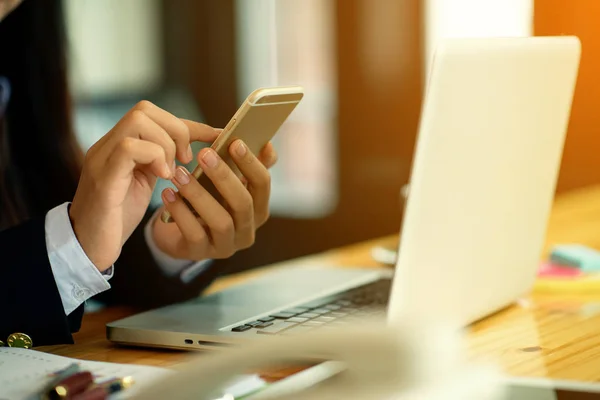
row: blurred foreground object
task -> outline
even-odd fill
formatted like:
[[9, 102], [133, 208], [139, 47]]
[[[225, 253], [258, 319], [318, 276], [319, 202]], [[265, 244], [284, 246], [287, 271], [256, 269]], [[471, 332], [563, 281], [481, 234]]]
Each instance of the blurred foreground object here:
[[270, 337], [264, 341], [258, 340], [250, 345], [212, 354], [203, 354], [193, 361], [180, 367], [180, 372], [175, 376], [159, 381], [137, 395], [137, 399], [197, 399], [234, 398], [218, 391], [234, 376], [259, 368], [267, 368], [310, 358], [333, 361], [342, 371], [333, 377], [311, 387], [298, 387], [292, 392], [279, 391], [277, 384], [247, 398], [252, 399], [361, 399], [496, 400], [503, 400], [502, 376], [496, 368], [486, 365], [474, 365], [466, 361], [462, 338], [457, 332], [437, 326], [422, 327], [412, 324], [391, 328], [377, 321], [359, 327], [311, 332], [298, 336]]

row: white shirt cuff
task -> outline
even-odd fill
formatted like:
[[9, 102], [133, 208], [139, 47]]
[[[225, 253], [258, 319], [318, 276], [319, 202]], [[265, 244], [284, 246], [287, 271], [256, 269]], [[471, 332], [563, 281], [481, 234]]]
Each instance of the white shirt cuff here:
[[110, 284], [106, 281], [112, 277], [114, 268], [109, 268], [103, 275], [89, 259], [80, 245], [72, 228], [68, 212], [68, 203], [64, 203], [47, 212], [45, 223], [45, 233], [48, 256], [51, 267], [66, 315], [72, 312], [88, 299], [110, 288]]
[[189, 283], [199, 275], [212, 263], [212, 259], [197, 261], [182, 259], [176, 259], [165, 253], [155, 244], [153, 237], [153, 225], [161, 209], [157, 209], [144, 228], [144, 234], [147, 245], [155, 261], [166, 276], [174, 276], [179, 275], [182, 282]]
[[191, 282], [208, 268], [212, 264], [213, 260], [211, 259], [207, 259], [196, 262], [184, 269], [180, 273], [180, 279], [186, 284]]

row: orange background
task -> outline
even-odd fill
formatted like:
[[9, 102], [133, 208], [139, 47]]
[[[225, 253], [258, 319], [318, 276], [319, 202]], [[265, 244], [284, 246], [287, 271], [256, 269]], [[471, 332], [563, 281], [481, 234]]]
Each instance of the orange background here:
[[575, 35], [579, 37], [582, 43], [582, 54], [580, 71], [575, 94], [560, 176], [557, 191], [564, 191], [593, 184], [600, 183], [600, 0], [536, 0], [534, 8], [534, 34], [542, 36], [549, 35]]

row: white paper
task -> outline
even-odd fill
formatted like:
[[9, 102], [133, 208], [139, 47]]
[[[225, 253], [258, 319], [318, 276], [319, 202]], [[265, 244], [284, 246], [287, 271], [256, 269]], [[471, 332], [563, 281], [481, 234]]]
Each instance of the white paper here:
[[[79, 364], [80, 369], [92, 372], [95, 376], [97, 381], [103, 381], [112, 378], [129, 376], [133, 377], [135, 383], [132, 387], [110, 398], [111, 400], [124, 399], [134, 394], [143, 387], [168, 374], [175, 374], [176, 372], [169, 369], [147, 366], [79, 360], [26, 349], [2, 347], [0, 351], [0, 400], [31, 400], [42, 390], [51, 379], [50, 374], [63, 369], [74, 363]], [[224, 389], [224, 393], [234, 393], [238, 396], [259, 390], [265, 383], [257, 375], [243, 375], [232, 380], [230, 387]]]
[[85, 361], [44, 353], [33, 350], [6, 347], [0, 349], [0, 400], [26, 400], [39, 393], [50, 380], [49, 374], [65, 368], [74, 363], [80, 364], [80, 369], [90, 371], [95, 375], [97, 380], [104, 380], [116, 377], [132, 376], [135, 382], [133, 386], [114, 398], [123, 398], [134, 393], [140, 386], [151, 383], [155, 379], [174, 372], [167, 369], [145, 366], [101, 362]]

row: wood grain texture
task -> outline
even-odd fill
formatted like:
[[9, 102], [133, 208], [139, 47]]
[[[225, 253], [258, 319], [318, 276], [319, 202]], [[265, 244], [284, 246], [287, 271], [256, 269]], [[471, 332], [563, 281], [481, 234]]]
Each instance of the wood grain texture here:
[[[508, 373], [518, 376], [530, 376], [589, 381], [600, 381], [600, 295], [551, 295], [534, 293], [515, 305], [474, 324], [468, 333], [471, 356], [477, 359], [499, 362]], [[106, 341], [104, 325], [108, 322], [131, 314], [133, 310], [122, 308], [112, 308], [85, 316], [82, 331], [76, 335], [76, 345], [46, 347], [37, 349], [57, 354], [89, 360], [131, 363], [161, 366], [172, 366], [185, 361], [189, 352], [130, 348], [116, 346]], [[545, 254], [554, 243], [576, 242], [600, 249], [600, 186], [594, 186], [560, 195], [556, 200], [549, 223]], [[360, 243], [320, 254], [274, 265], [257, 270], [221, 279], [210, 288], [211, 293], [244, 282], [270, 270], [300, 264], [322, 264], [349, 267], [380, 267], [370, 257], [370, 248], [377, 243], [395, 244], [398, 238], [392, 236], [374, 241]]]

